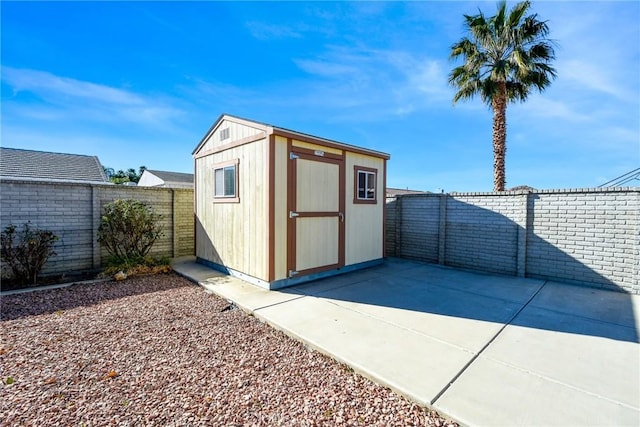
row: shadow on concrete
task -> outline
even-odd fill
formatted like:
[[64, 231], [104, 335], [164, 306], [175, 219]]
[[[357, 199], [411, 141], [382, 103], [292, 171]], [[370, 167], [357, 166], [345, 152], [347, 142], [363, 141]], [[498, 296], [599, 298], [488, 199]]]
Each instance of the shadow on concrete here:
[[[395, 237], [395, 251], [405, 259], [392, 259], [383, 266], [370, 269], [376, 278], [368, 278], [363, 272], [353, 273], [351, 280], [337, 277], [315, 282], [316, 286], [301, 286], [293, 292], [321, 292], [321, 297], [364, 304], [500, 323], [567, 333], [598, 336], [623, 341], [640, 342], [632, 297], [626, 290], [593, 268], [568, 254], [536, 233], [533, 217], [520, 219], [525, 228], [501, 213], [447, 197], [445, 235], [441, 236], [438, 231], [440, 209], [418, 200], [414, 207], [404, 199], [402, 211], [409, 212], [394, 231], [404, 233]], [[429, 220], [413, 221], [417, 209], [424, 209]], [[426, 241], [419, 245], [420, 239], [445, 239], [443, 249], [440, 242]], [[437, 262], [439, 257], [444, 264], [419, 264], [414, 261]], [[514, 277], [519, 273], [527, 277]], [[567, 229], [572, 224], [562, 224]], [[531, 216], [534, 209], [528, 209]]]
[[397, 309], [436, 315], [533, 328], [558, 332], [593, 336], [631, 342], [640, 342], [635, 320], [631, 296], [623, 293], [540, 280], [495, 275], [394, 258], [389, 258], [383, 265], [284, 289], [280, 292], [317, 297], [333, 300], [338, 304], [346, 302], [370, 306], [374, 309], [362, 306], [354, 309], [376, 315], [381, 312], [375, 308]]

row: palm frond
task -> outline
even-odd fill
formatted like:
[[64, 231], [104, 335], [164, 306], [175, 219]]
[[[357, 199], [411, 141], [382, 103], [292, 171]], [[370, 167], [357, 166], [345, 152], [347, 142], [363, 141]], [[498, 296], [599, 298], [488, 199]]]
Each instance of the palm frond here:
[[544, 91], [556, 76], [556, 71], [551, 64], [555, 57], [552, 41], [547, 38], [549, 31], [548, 22], [539, 20], [537, 14], [527, 14], [531, 4], [529, 0], [519, 2], [507, 12], [506, 0], [500, 0], [496, 15], [486, 18], [480, 10], [477, 15], [463, 15], [466, 34], [460, 41], [451, 46], [450, 60], [462, 59], [462, 64], [455, 67], [449, 75], [449, 84], [458, 89], [453, 98], [453, 103], [479, 96], [484, 103], [494, 110], [494, 148], [499, 147], [502, 154], [500, 162], [494, 150], [494, 189], [499, 191], [504, 189], [504, 153], [506, 149], [506, 106], [508, 102], [525, 101], [533, 90]]

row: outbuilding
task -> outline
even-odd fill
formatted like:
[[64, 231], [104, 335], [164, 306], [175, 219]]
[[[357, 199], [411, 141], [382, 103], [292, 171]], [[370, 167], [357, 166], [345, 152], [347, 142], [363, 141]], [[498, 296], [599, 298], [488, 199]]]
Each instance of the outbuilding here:
[[223, 114], [212, 126], [194, 150], [195, 176], [196, 255], [199, 262], [268, 289], [276, 289], [381, 263], [384, 256], [384, 212], [387, 154], [229, 115]]

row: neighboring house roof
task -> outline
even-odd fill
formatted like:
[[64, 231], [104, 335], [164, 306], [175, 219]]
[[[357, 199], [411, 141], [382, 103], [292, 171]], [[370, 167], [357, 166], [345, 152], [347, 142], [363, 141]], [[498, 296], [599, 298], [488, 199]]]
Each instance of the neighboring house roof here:
[[193, 188], [194, 184], [194, 174], [175, 172], [151, 170], [146, 169], [141, 176], [137, 186], [146, 187], [160, 187], [183, 188]]
[[99, 159], [95, 156], [58, 153], [30, 150], [0, 147], [0, 178], [14, 178], [32, 180], [63, 181], [99, 183], [109, 182]]
[[378, 151], [352, 145], [341, 142], [320, 137], [264, 123], [227, 114], [221, 114], [218, 118], [206, 133], [191, 154], [195, 156], [205, 144], [209, 138], [222, 123], [226, 120], [250, 126], [259, 129], [267, 134], [275, 134], [294, 138], [298, 136], [309, 138], [328, 145], [338, 148], [360, 152], [376, 157], [387, 159], [391, 158], [389, 154]]
[[413, 190], [405, 189], [391, 188], [387, 187], [386, 190], [386, 197], [393, 197], [401, 195], [410, 194], [421, 194], [428, 193], [425, 191]]

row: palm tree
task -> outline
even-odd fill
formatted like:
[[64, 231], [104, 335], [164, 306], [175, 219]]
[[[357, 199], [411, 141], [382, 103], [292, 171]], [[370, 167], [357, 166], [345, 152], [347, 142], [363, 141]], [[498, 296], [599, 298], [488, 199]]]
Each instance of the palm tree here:
[[506, 107], [509, 102], [526, 100], [533, 88], [542, 92], [556, 76], [556, 70], [549, 65], [555, 56], [551, 41], [547, 37], [549, 31], [546, 21], [538, 20], [537, 14], [525, 15], [530, 7], [530, 1], [522, 1], [507, 12], [505, 0], [498, 4], [497, 15], [486, 18], [480, 10], [476, 16], [465, 15], [465, 28], [468, 36], [463, 38], [452, 46], [450, 55], [451, 59], [463, 58], [465, 63], [454, 68], [449, 76], [449, 84], [457, 88], [453, 103], [480, 95], [482, 101], [493, 109], [494, 191], [504, 191], [505, 183], [506, 128]]

